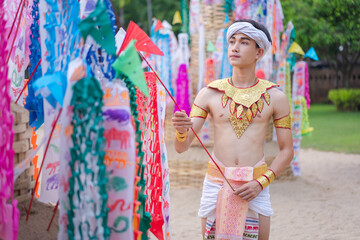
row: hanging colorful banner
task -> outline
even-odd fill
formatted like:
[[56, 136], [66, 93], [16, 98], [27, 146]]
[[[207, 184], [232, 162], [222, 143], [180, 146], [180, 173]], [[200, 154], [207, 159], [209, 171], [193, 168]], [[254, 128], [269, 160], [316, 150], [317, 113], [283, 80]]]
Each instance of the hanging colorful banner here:
[[232, 75], [232, 66], [231, 66], [229, 61], [227, 51], [228, 53], [228, 47], [229, 45], [226, 38], [227, 29], [224, 29], [223, 33], [222, 37], [223, 36], [222, 56], [221, 73], [220, 77], [221, 79], [229, 77]]
[[215, 46], [217, 50], [213, 52], [211, 58], [213, 59], [214, 63], [214, 69], [215, 79], [220, 79], [222, 63], [223, 54], [224, 54], [223, 50], [224, 38], [224, 29], [220, 29], [218, 33], [216, 42]]
[[[7, 23], [5, 27], [8, 41], [7, 47], [8, 53], [7, 59], [8, 63], [8, 76], [11, 80], [11, 85], [10, 94], [11, 98], [15, 101], [19, 96], [24, 86], [25, 71], [29, 63], [29, 58], [30, 52], [29, 48], [30, 42], [30, 26], [32, 23], [31, 11], [31, 7], [28, 2], [20, 0], [4, 0], [4, 6], [5, 14], [7, 19]], [[23, 96], [20, 96], [18, 103], [22, 105], [23, 100]], [[19, 8], [19, 14], [16, 13]], [[17, 19], [14, 18], [17, 14]], [[13, 27], [10, 26], [14, 23]]]
[[307, 70], [307, 66], [304, 61], [300, 61], [295, 64], [295, 69], [293, 82], [292, 89], [292, 98], [293, 106], [292, 110], [293, 116], [293, 123], [292, 128], [293, 136], [294, 156], [291, 164], [294, 176], [300, 176], [301, 174], [299, 163], [300, 146], [302, 135], [301, 137], [302, 115], [302, 104], [301, 100], [304, 96], [305, 90], [305, 85]]
[[71, 149], [74, 145], [71, 137], [73, 133], [73, 125], [71, 124], [71, 120], [73, 117], [73, 106], [70, 105], [71, 99], [73, 95], [73, 85], [79, 80], [87, 76], [86, 67], [83, 61], [79, 58], [78, 58], [69, 63], [67, 82], [68, 81], [67, 85], [68, 87], [65, 94], [63, 104], [64, 114], [62, 114], [59, 120], [61, 121], [62, 125], [60, 136], [60, 158], [58, 176], [59, 184], [58, 193], [59, 191], [59, 226], [58, 239], [62, 239], [64, 240], [68, 239], [67, 229], [68, 227], [68, 211], [70, 211], [69, 188], [69, 180], [72, 175], [70, 166], [71, 156]]
[[267, 23], [266, 22], [267, 8], [267, 1], [265, 0], [249, 1], [251, 0], [244, 0], [242, 1], [235, 1], [235, 9], [234, 11], [236, 20], [241, 19], [252, 19], [263, 24]]
[[165, 141], [165, 134], [164, 130], [166, 106], [165, 90], [163, 86], [159, 83], [157, 83], [157, 106], [158, 110], [159, 130], [160, 155], [161, 157], [161, 170], [163, 186], [162, 193], [162, 213], [164, 221], [165, 239], [168, 240], [172, 239], [170, 227], [170, 189], [169, 170], [167, 152]]
[[285, 91], [286, 81], [286, 59], [283, 59], [280, 63], [278, 68], [277, 75], [277, 84], [279, 85], [278, 89], [284, 92]]
[[189, 27], [189, 31], [191, 35], [195, 34], [199, 32], [200, 25], [202, 25], [201, 9], [200, 0], [191, 0], [190, 3], [189, 15], [190, 20]]
[[[191, 108], [189, 100], [189, 82], [186, 64], [181, 64], [178, 71], [177, 86], [176, 100], [181, 109], [186, 111], [185, 112], [189, 115], [191, 110]], [[177, 107], [175, 107], [173, 112], [178, 111]]]
[[130, 104], [130, 98], [127, 88], [123, 87], [119, 82], [109, 82], [104, 89], [104, 105], [102, 109], [104, 120], [104, 129], [105, 127], [104, 137], [106, 138], [104, 164], [106, 165], [106, 174], [108, 178], [108, 183], [106, 188], [108, 196], [107, 205], [109, 210], [107, 223], [111, 232], [110, 239], [134, 239], [133, 227], [132, 222], [133, 218], [134, 196], [134, 182], [136, 161], [135, 134], [131, 119]]
[[106, 190], [106, 185], [108, 180], [104, 163], [104, 158], [105, 154], [103, 147], [105, 143], [103, 122], [103, 118], [101, 109], [103, 105], [103, 94], [100, 85], [96, 79], [92, 77], [86, 77], [76, 82], [73, 87], [73, 94], [70, 105], [73, 107], [73, 116], [71, 122], [73, 126], [73, 131], [71, 138], [73, 141], [73, 146], [70, 151], [71, 155], [70, 167], [71, 171], [71, 176], [69, 180], [69, 198], [70, 208], [68, 211], [68, 224], [67, 233], [69, 239], [82, 239], [86, 238], [93, 239], [107, 239], [110, 234], [110, 230], [107, 226], [108, 210], [106, 204], [108, 197]]
[[[47, 137], [52, 129], [51, 124], [57, 112], [55, 109], [62, 107], [63, 101], [67, 86], [66, 74], [69, 62], [79, 55], [80, 47], [80, 35], [77, 26], [79, 22], [79, 4], [77, 0], [72, 0], [66, 4], [72, 4], [70, 11], [66, 10], [64, 2], [54, 2], [48, 3], [40, 1], [39, 5], [40, 19], [40, 33], [41, 41], [42, 65], [43, 77], [36, 80], [33, 84], [35, 95], [41, 94], [45, 98], [44, 103], [44, 117], [45, 127], [44, 132]], [[45, 168], [42, 174], [40, 184], [40, 194], [39, 201], [56, 204], [58, 197], [59, 174], [60, 156], [60, 135], [62, 127], [61, 117], [55, 127], [52, 139], [49, 145], [50, 147], [43, 164]], [[51, 28], [45, 27], [57, 23], [59, 28]], [[62, 47], [60, 52], [60, 46]]]
[[145, 123], [147, 131], [146, 133], [145, 140], [148, 143], [145, 150], [146, 154], [145, 158], [146, 160], [146, 168], [147, 178], [146, 193], [148, 197], [146, 204], [146, 211], [151, 213], [152, 222], [150, 230], [159, 240], [163, 240], [164, 236], [162, 227], [164, 223], [164, 220], [162, 210], [162, 202], [159, 201], [161, 198], [163, 191], [164, 184], [162, 180], [162, 174], [158, 174], [162, 172], [161, 165], [161, 155], [160, 148], [158, 108], [157, 97], [157, 92], [156, 79], [154, 76], [147, 78], [150, 95], [148, 99], [149, 103], [148, 105], [149, 117], [147, 118], [152, 120]]
[[[185, 33], [180, 33], [178, 36], [178, 46], [175, 46], [174, 50], [175, 50], [172, 54], [172, 79], [175, 81], [172, 81], [174, 86], [176, 86], [176, 94], [175, 96], [177, 97], [179, 89], [178, 83], [177, 83], [179, 75], [180, 66], [185, 63], [187, 71], [189, 69], [190, 55], [190, 51], [188, 41], [189, 43], [189, 36]], [[187, 91], [187, 100], [183, 100], [191, 102], [192, 96], [192, 90], [191, 81], [188, 73], [187, 75], [187, 79], [188, 83], [186, 84], [187, 88], [188, 89], [182, 90], [179, 91]], [[176, 41], [174, 41], [174, 46], [176, 43]]]
[[[0, 239], [16, 240], [17, 238], [19, 220], [20, 214], [17, 208], [17, 202], [14, 198], [14, 182], [13, 178], [14, 162], [14, 152], [12, 148], [14, 135], [13, 126], [13, 117], [10, 108], [11, 99], [10, 94], [10, 80], [8, 77], [8, 69], [6, 59], [8, 52], [4, 46], [0, 50], [0, 62], [1, 66], [0, 73], [0, 94], [1, 98], [0, 105], [0, 151]], [[6, 24], [4, 1], [0, 0], [0, 26], [4, 27]], [[7, 37], [3, 28], [0, 32], [0, 38], [5, 47], [6, 45]]]
[[[159, 71], [160, 75], [160, 77], [165, 85], [169, 90], [172, 95], [174, 95], [174, 89], [172, 83], [172, 72], [171, 61], [172, 63], [171, 51], [171, 27], [169, 24], [165, 24], [170, 28], [164, 28], [156, 32], [154, 31], [155, 23], [152, 28], [151, 40], [157, 45], [164, 54], [164, 56], [153, 56], [151, 57], [155, 59], [155, 69]], [[164, 24], [165, 20], [163, 23]]]
[[[43, 124], [44, 120], [43, 99], [40, 95], [36, 96], [33, 87], [33, 83], [42, 76], [42, 72], [41, 65], [39, 65], [37, 70], [35, 71], [31, 81], [28, 84], [28, 95], [26, 98], [26, 102], [25, 107], [29, 112], [29, 124], [31, 127], [35, 127], [35, 131]], [[31, 26], [31, 34], [30, 39], [31, 43], [30, 48], [30, 61], [29, 72], [33, 72], [38, 63], [41, 59], [41, 54], [39, 26], [39, 0], [34, 0], [33, 5], [32, 14], [33, 22]], [[37, 160], [34, 159], [34, 166], [37, 166]]]

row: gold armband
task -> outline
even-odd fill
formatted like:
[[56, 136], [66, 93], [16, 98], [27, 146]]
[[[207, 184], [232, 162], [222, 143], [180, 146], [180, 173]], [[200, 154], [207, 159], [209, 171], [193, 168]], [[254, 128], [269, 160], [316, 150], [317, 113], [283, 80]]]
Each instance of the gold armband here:
[[190, 116], [190, 118], [194, 117], [197, 117], [206, 119], [208, 113], [202, 108], [198, 106], [194, 103], [191, 110], [189, 118]]
[[276, 176], [274, 172], [270, 169], [266, 171], [263, 175], [256, 179], [257, 182], [261, 185], [262, 189], [264, 189], [274, 180]]
[[176, 129], [176, 139], [180, 142], [184, 142], [187, 138], [187, 136], [188, 132], [186, 131], [187, 132], [180, 134], [182, 133], [179, 133]]
[[274, 120], [274, 125], [276, 128], [280, 128], [291, 129], [291, 119], [289, 114], [281, 118], [277, 119]]

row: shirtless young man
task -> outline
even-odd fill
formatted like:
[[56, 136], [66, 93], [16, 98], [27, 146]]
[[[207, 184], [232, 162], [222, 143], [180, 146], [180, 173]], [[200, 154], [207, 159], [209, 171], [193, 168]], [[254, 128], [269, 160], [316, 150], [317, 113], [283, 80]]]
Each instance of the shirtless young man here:
[[[227, 33], [228, 49], [228, 57], [233, 69], [231, 78], [214, 81], [200, 91], [196, 98], [189, 118], [185, 112], [175, 112], [172, 121], [177, 132], [174, 144], [177, 152], [181, 153], [188, 150], [190, 145], [194, 138], [193, 132], [188, 130], [192, 127], [197, 134], [204, 124], [207, 114], [211, 115], [214, 126], [214, 143], [212, 156], [223, 169], [249, 169], [243, 167], [253, 167], [254, 174], [252, 180], [245, 181], [240, 185], [236, 185], [234, 181], [230, 181], [234, 186], [235, 192], [231, 191], [231, 194], [244, 203], [252, 213], [256, 215], [259, 230], [257, 234], [246, 237], [244, 231], [251, 228], [244, 227], [245, 222], [240, 224], [242, 229], [238, 235], [231, 233], [219, 236], [218, 227], [227, 222], [223, 218], [219, 226], [217, 220], [219, 212], [224, 210], [216, 210], [217, 198], [219, 190], [227, 186], [226, 182], [218, 183], [224, 178], [214, 171], [220, 172], [209, 162], [207, 174], [205, 178], [199, 214], [202, 219], [202, 232], [205, 239], [215, 238], [215, 236], [210, 237], [209, 229], [216, 225], [216, 238], [224, 238], [224, 236], [233, 236], [225, 239], [244, 239], [250, 239], [257, 238], [261, 240], [268, 239], [270, 230], [270, 217], [272, 213], [268, 184], [273, 180], [275, 176], [281, 173], [291, 161], [293, 157], [293, 150], [290, 117], [290, 110], [287, 98], [284, 93], [275, 88], [276, 84], [256, 78], [255, 72], [256, 62], [261, 59], [265, 52], [271, 48], [271, 38], [269, 32], [263, 25], [251, 20], [239, 20], [230, 26]], [[267, 128], [271, 117], [273, 117], [280, 151], [273, 161], [269, 169], [255, 170], [257, 166], [264, 166], [264, 144]], [[238, 228], [236, 226], [231, 226], [226, 229]], [[255, 175], [256, 171], [261, 174]]]

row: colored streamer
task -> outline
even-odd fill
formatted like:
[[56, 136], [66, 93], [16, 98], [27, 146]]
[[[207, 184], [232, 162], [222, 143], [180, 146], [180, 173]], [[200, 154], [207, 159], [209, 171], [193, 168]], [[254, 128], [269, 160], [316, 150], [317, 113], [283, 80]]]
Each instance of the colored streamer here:
[[75, 83], [73, 87], [73, 96], [71, 102], [71, 106], [73, 106], [73, 115], [72, 119], [73, 131], [72, 138], [74, 145], [71, 149], [71, 155], [70, 168], [72, 173], [69, 182], [69, 198], [70, 208], [68, 211], [68, 239], [82, 239], [86, 238], [93, 239], [107, 239], [111, 233], [107, 226], [108, 210], [106, 203], [108, 198], [106, 190], [107, 179], [104, 161], [105, 154], [103, 147], [105, 142], [102, 113], [101, 109], [103, 105], [102, 99], [103, 93], [97, 80], [92, 77], [86, 77]]
[[[19, 219], [20, 214], [17, 208], [17, 202], [14, 198], [13, 193], [14, 182], [13, 178], [14, 162], [14, 152], [12, 148], [14, 133], [12, 129], [13, 123], [13, 117], [10, 108], [11, 99], [9, 94], [10, 86], [10, 81], [8, 78], [8, 68], [6, 62], [7, 51], [5, 47], [1, 47], [0, 50], [0, 63], [2, 67], [0, 70], [0, 94], [1, 98], [0, 103], [0, 136], [1, 134], [0, 143], [0, 221], [0, 238], [5, 239], [16, 240], [17, 238]], [[4, 13], [5, 9], [3, 7], [4, 1], [0, 0], [0, 26], [4, 27], [6, 23]], [[0, 36], [3, 46], [6, 46], [7, 40], [5, 35], [5, 31], [0, 31]]]
[[[189, 100], [189, 82], [186, 64], [181, 64], [178, 71], [177, 86], [176, 88], [177, 90], [176, 98], [177, 102], [182, 110], [186, 110], [185, 111], [189, 116], [191, 109], [191, 108]], [[175, 109], [174, 107], [174, 111], [177, 111], [176, 107]]]
[[32, 16], [34, 21], [31, 27], [31, 33], [30, 40], [31, 38], [30, 50], [31, 54], [30, 55], [30, 63], [29, 72], [34, 72], [34, 76], [33, 77], [33, 81], [28, 83], [28, 95], [26, 98], [26, 102], [25, 107], [29, 112], [30, 119], [29, 120], [29, 124], [31, 127], [35, 127], [35, 131], [43, 124], [44, 120], [43, 103], [43, 99], [41, 95], [35, 96], [35, 92], [32, 86], [35, 81], [42, 76], [42, 72], [41, 65], [39, 66], [37, 71], [34, 71], [37, 62], [41, 61], [41, 50], [39, 40], [40, 35], [39, 32], [39, 0], [34, 0], [33, 3]]

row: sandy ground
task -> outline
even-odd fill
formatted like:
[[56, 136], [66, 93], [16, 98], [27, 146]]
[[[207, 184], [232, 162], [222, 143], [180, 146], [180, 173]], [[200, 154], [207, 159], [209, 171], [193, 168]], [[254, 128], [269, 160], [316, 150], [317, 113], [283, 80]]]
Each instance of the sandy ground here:
[[[360, 183], [360, 155], [343, 154], [310, 150], [301, 150], [300, 156], [302, 176], [292, 180], [277, 180], [271, 186], [271, 199], [274, 212], [271, 222], [271, 229], [270, 240], [304, 240], [308, 239], [325, 240], [360, 239], [360, 193], [359, 189]], [[200, 228], [200, 220], [197, 216], [202, 189], [190, 188], [183, 189], [171, 188], [171, 215], [172, 239], [201, 239]], [[19, 239], [33, 240], [56, 239], [57, 229], [57, 218], [49, 232], [45, 231], [50, 220], [53, 208], [35, 202], [30, 219], [27, 223], [24, 214], [26, 210], [25, 204], [22, 208], [23, 213], [20, 220]], [[200, 153], [196, 150], [187, 153], [193, 158], [199, 158]], [[173, 151], [169, 146], [169, 158], [173, 156]]]
[[[271, 198], [274, 214], [271, 219], [271, 227], [270, 240], [299, 240], [314, 239], [321, 240], [360, 239], [360, 192], [358, 188], [360, 181], [360, 155], [355, 155], [316, 151], [310, 149], [301, 151], [300, 156], [302, 176], [291, 180], [285, 180], [275, 181], [271, 186]], [[171, 189], [171, 222], [173, 239], [201, 239], [200, 220], [197, 216], [201, 194], [201, 189]]]

